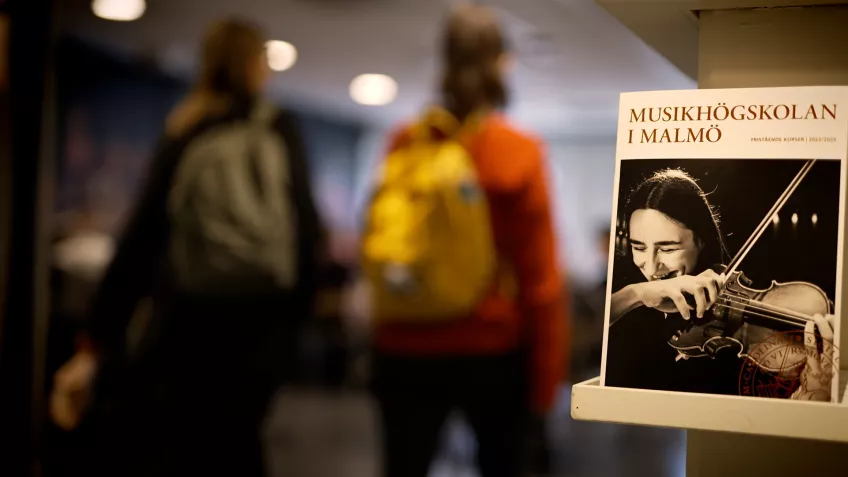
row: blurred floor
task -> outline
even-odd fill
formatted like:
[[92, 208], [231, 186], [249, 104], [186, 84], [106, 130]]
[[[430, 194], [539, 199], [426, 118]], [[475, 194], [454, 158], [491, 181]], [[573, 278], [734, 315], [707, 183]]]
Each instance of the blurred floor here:
[[[281, 393], [268, 420], [267, 433], [267, 448], [273, 477], [376, 477], [379, 471], [378, 444], [373, 404], [365, 393], [352, 391], [333, 394], [316, 390], [300, 389]], [[555, 473], [551, 477], [683, 477], [685, 473], [685, 435], [684, 431], [580, 422], [570, 419], [570, 388], [565, 388], [556, 412], [551, 416], [550, 437], [554, 449]], [[446, 426], [443, 447], [431, 469], [430, 477], [477, 477], [472, 464], [474, 442], [458, 415]]]

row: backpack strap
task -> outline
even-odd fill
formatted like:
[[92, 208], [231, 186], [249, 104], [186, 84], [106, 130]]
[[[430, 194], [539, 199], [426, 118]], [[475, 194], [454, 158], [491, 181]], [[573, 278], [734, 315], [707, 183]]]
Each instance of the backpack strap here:
[[262, 100], [258, 100], [251, 111], [248, 120], [249, 127], [248, 138], [250, 146], [255, 153], [255, 148], [258, 144], [264, 129], [268, 127], [276, 116], [276, 108], [271, 104]]
[[441, 140], [459, 140], [464, 143], [468, 137], [473, 137], [482, 127], [489, 115], [490, 110], [486, 108], [478, 109], [468, 116], [464, 121], [460, 122], [453, 114], [443, 107], [439, 106], [432, 106], [424, 112], [417, 122], [412, 125], [410, 132], [410, 140], [414, 142], [424, 142], [434, 140], [434, 132], [439, 133]]
[[262, 130], [270, 125], [276, 114], [276, 108], [271, 104], [260, 99], [254, 106], [249, 116], [248, 121], [250, 125], [250, 136], [253, 144], [255, 144], [258, 138], [261, 137]]
[[270, 123], [274, 118], [276, 114], [276, 108], [270, 103], [260, 99], [254, 106], [250, 115], [250, 121], [254, 123], [265, 124]]

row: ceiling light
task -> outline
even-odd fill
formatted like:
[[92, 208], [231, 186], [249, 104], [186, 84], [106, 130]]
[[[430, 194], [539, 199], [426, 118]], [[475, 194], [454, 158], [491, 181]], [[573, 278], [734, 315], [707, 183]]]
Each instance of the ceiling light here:
[[145, 0], [93, 0], [92, 5], [92, 9], [95, 15], [106, 20], [119, 21], [133, 21], [139, 19], [144, 13], [146, 9], [146, 4]]
[[350, 85], [350, 94], [353, 100], [362, 105], [375, 106], [379, 106], [391, 103], [397, 95], [398, 89], [397, 82], [389, 76], [381, 74], [363, 74], [355, 78]]
[[295, 63], [297, 59], [297, 50], [292, 44], [284, 41], [276, 40], [271, 40], [266, 43], [266, 50], [269, 67], [274, 71], [284, 71], [290, 69]]

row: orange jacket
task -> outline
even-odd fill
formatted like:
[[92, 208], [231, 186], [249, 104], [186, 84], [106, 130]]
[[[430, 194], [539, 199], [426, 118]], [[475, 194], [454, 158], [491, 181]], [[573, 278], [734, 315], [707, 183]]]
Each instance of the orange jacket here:
[[[500, 353], [522, 348], [529, 349], [532, 405], [536, 411], [544, 412], [552, 407], [557, 386], [566, 377], [570, 356], [570, 326], [565, 313], [568, 297], [560, 271], [555, 248], [545, 163], [540, 142], [514, 129], [503, 117], [495, 115], [483, 123], [479, 131], [466, 144], [476, 163], [480, 182], [488, 198], [495, 243], [499, 252], [515, 271], [519, 286], [518, 297], [506, 297], [496, 288], [481, 302], [473, 316], [453, 322], [424, 327], [401, 324], [380, 324], [375, 331], [375, 344], [378, 350], [394, 354], [421, 356], [452, 355], [480, 355]], [[402, 129], [391, 139], [390, 150], [397, 148], [408, 139], [408, 129]]]

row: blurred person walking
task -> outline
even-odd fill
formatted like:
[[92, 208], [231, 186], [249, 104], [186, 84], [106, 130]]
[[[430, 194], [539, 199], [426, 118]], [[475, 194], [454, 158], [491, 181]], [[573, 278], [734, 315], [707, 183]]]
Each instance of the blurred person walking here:
[[[58, 372], [50, 411], [61, 427], [90, 426], [96, 436], [93, 475], [210, 475], [265, 476], [261, 442], [262, 419], [276, 390], [293, 372], [298, 336], [303, 321], [311, 312], [319, 258], [324, 240], [311, 191], [304, 146], [292, 118], [263, 101], [261, 93], [269, 77], [264, 37], [255, 26], [234, 18], [212, 24], [203, 41], [200, 74], [194, 89], [170, 114], [146, 184], [92, 302], [87, 334], [74, 358]], [[151, 297], [151, 322], [134, 355], [127, 352], [127, 326], [140, 300]]]
[[483, 477], [522, 476], [529, 424], [541, 422], [554, 403], [556, 390], [568, 370], [569, 325], [566, 320], [563, 276], [558, 269], [543, 152], [540, 141], [516, 129], [497, 110], [508, 102], [504, 77], [510, 61], [500, 27], [492, 11], [480, 6], [462, 6], [451, 12], [443, 42], [441, 104], [428, 110], [418, 122], [401, 128], [392, 139], [371, 200], [363, 243], [363, 268], [372, 286], [375, 327], [373, 385], [381, 416], [385, 477], [425, 477], [433, 459], [445, 420], [455, 408], [462, 411], [477, 437], [477, 463]]

